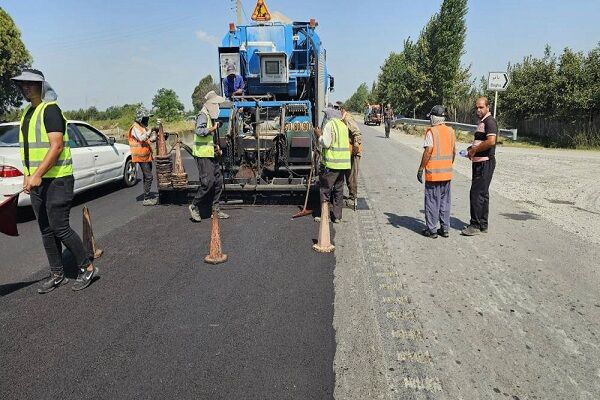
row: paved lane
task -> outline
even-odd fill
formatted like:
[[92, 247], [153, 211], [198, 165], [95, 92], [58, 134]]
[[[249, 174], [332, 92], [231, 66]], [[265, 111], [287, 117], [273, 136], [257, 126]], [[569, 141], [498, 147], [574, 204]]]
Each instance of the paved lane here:
[[[230, 258], [226, 264], [210, 266], [201, 262], [208, 251], [210, 224], [208, 220], [198, 224], [190, 222], [187, 207], [176, 205], [144, 208], [133, 201], [141, 185], [133, 189], [113, 192], [88, 202], [93, 214], [98, 243], [106, 252], [96, 264], [101, 270], [100, 278], [82, 293], [71, 292], [69, 285], [43, 296], [36, 294], [36, 285], [11, 285], [0, 299], [0, 362], [1, 366], [0, 399], [35, 399], [39, 398], [150, 399], [323, 399], [332, 398], [334, 382], [333, 278], [334, 256], [314, 253], [311, 248], [318, 226], [309, 218], [291, 221], [290, 217], [297, 209], [292, 206], [239, 207], [228, 210], [232, 218], [221, 223], [223, 246]], [[2, 249], [14, 246], [15, 265], [21, 268], [35, 256], [24, 256], [26, 232], [34, 227], [34, 221], [21, 224], [22, 236]], [[34, 277], [47, 273], [38, 267]], [[41, 253], [39, 262], [45, 265], [45, 256]]]
[[0, 399], [62, 398], [111, 398], [310, 399], [331, 399], [334, 381], [332, 366], [334, 350], [333, 313], [333, 256], [314, 253], [311, 249], [314, 225], [310, 219], [289, 221], [294, 207], [256, 207], [231, 210], [232, 218], [222, 224], [223, 245], [230, 258], [227, 264], [210, 266], [201, 262], [208, 248], [209, 221], [198, 224], [189, 223], [187, 207], [158, 207], [115, 230], [99, 243], [107, 252], [97, 264], [101, 269], [101, 278], [82, 293], [74, 293], [67, 285], [46, 296], [36, 295], [34, 287], [22, 289], [0, 299], [0, 365], [11, 367], [3, 370], [0, 386]]
[[[0, 261], [0, 296], [35, 282], [47, 274], [47, 260], [42, 243], [37, 222], [30, 207], [21, 207], [19, 211], [19, 222], [18, 227], [20, 236], [16, 238], [0, 235], [0, 253], [3, 257]], [[150, 211], [151, 208], [141, 206], [143, 189], [141, 178], [141, 172], [138, 172], [139, 183], [131, 188], [124, 188], [120, 183], [110, 184], [81, 193], [75, 197], [71, 214], [71, 225], [81, 236], [82, 230], [82, 209], [85, 205], [90, 209], [96, 238], [101, 239], [117, 228]], [[198, 175], [197, 168], [190, 157], [185, 157], [184, 162], [191, 179], [197, 179]], [[152, 189], [156, 191], [155, 181]]]

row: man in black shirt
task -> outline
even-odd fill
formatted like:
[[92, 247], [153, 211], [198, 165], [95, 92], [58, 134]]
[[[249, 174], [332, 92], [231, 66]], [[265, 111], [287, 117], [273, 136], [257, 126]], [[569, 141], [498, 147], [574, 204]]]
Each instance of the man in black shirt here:
[[496, 121], [490, 112], [490, 105], [487, 97], [482, 97], [476, 100], [476, 113], [479, 120], [473, 143], [469, 148], [468, 155], [472, 162], [472, 183], [470, 193], [470, 224], [462, 230], [462, 235], [471, 236], [488, 231], [489, 197], [489, 189], [495, 168], [496, 163], [495, 156], [496, 139], [498, 130]]
[[24, 177], [23, 188], [26, 193], [30, 194], [32, 206], [42, 235], [42, 240], [50, 266], [51, 276], [40, 284], [38, 293], [47, 293], [69, 281], [64, 274], [62, 262], [62, 244], [71, 251], [80, 269], [80, 273], [72, 289], [81, 290], [88, 286], [97, 274], [97, 269], [91, 264], [91, 254], [86, 250], [80, 237], [70, 228], [69, 219], [74, 186], [73, 167], [70, 149], [66, 141], [66, 121], [58, 105], [54, 102], [56, 95], [48, 84], [40, 71], [32, 69], [25, 69], [22, 74], [12, 79], [21, 91], [23, 95], [31, 104], [27, 106], [22, 117], [19, 135]]

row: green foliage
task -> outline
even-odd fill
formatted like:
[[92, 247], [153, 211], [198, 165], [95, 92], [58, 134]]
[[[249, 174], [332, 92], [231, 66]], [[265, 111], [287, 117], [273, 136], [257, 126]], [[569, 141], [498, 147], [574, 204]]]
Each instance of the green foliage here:
[[464, 43], [466, 35], [466, 26], [467, 0], [444, 0], [439, 13], [432, 16], [421, 32], [416, 42], [407, 37], [400, 53], [391, 53], [382, 66], [377, 82], [377, 99], [384, 103], [391, 103], [394, 109], [405, 114], [423, 116], [436, 104], [443, 104], [456, 116], [456, 110], [472, 93], [469, 68], [461, 67], [460, 60], [464, 52]]
[[30, 66], [32, 61], [31, 56], [25, 47], [21, 39], [21, 33], [5, 10], [0, 7], [0, 115], [7, 113], [13, 108], [18, 107], [22, 104], [21, 96], [18, 90], [10, 80], [10, 78], [20, 73], [25, 68]]
[[135, 117], [135, 112], [141, 103], [135, 104], [127, 104], [120, 106], [113, 106], [109, 107], [104, 111], [99, 111], [96, 107], [92, 106], [87, 109], [83, 109], [68, 111], [64, 111], [65, 116], [69, 119], [74, 120], [80, 120], [88, 122], [97, 121], [102, 121], [100, 128], [118, 127], [125, 129], [132, 125]]
[[355, 92], [345, 103], [346, 108], [350, 111], [359, 112], [363, 112], [370, 98], [370, 93], [366, 83], [361, 83]]
[[192, 102], [194, 109], [195, 114], [198, 114], [203, 105], [205, 100], [204, 97], [209, 91], [213, 90], [217, 93], [220, 93], [220, 85], [216, 83], [213, 79], [212, 75], [209, 74], [202, 78], [199, 83], [195, 88], [192, 95]]
[[156, 117], [161, 118], [167, 121], [175, 121], [183, 118], [184, 106], [179, 100], [175, 91], [171, 89], [161, 88], [154, 97], [152, 102], [155, 112]]
[[600, 120], [598, 116], [600, 112], [600, 44], [587, 54], [566, 48], [558, 58], [547, 45], [543, 58], [525, 57], [522, 62], [509, 66], [511, 82], [506, 91], [499, 94], [499, 118], [507, 125], [517, 127], [521, 134], [529, 134], [543, 138], [548, 143], [562, 146], [587, 148], [600, 146]]

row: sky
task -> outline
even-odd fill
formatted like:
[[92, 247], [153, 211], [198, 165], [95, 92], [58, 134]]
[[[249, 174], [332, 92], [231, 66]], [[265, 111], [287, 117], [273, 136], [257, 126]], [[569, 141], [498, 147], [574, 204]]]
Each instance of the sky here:
[[[228, 23], [236, 21], [235, 0], [172, 0], [168, 1], [128, 0], [115, 1], [101, 0], [0, 0], [0, 6], [13, 18], [34, 61], [33, 66], [43, 71], [47, 79], [57, 91], [62, 108], [68, 110], [93, 106], [102, 109], [114, 105], [142, 102], [148, 107], [159, 88], [174, 89], [187, 109], [191, 109], [191, 93], [201, 78], [208, 74], [218, 75], [217, 46], [228, 30]], [[430, 17], [439, 10], [442, 0], [344, 0], [265, 0], [270, 12], [279, 12], [294, 20], [316, 19], [319, 24], [317, 30], [327, 51], [329, 72], [335, 77], [335, 92], [329, 96], [332, 101], [348, 99], [362, 81], [370, 85], [377, 77], [381, 65], [391, 52], [400, 52], [405, 39], [409, 37], [416, 39]], [[508, 63], [520, 62], [526, 55], [541, 56], [547, 43], [559, 54], [566, 46], [578, 51], [589, 51], [600, 43], [600, 25], [597, 20], [600, 10], [600, 0], [469, 0], [467, 19], [467, 35], [462, 63], [470, 66], [473, 77], [477, 79], [491, 71], [504, 71]], [[243, 0], [244, 18], [247, 23], [257, 1]]]

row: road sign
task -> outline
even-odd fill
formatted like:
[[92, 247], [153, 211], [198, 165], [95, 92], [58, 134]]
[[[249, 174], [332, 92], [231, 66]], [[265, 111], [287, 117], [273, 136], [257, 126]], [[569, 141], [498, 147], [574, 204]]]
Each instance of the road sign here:
[[488, 90], [495, 91], [505, 91], [510, 82], [509, 78], [508, 73], [504, 72], [490, 72], [488, 78]]
[[271, 20], [271, 16], [264, 1], [265, 0], [257, 0], [257, 4], [256, 5], [253, 13], [251, 19], [258, 22], [264, 22], [269, 21]]

